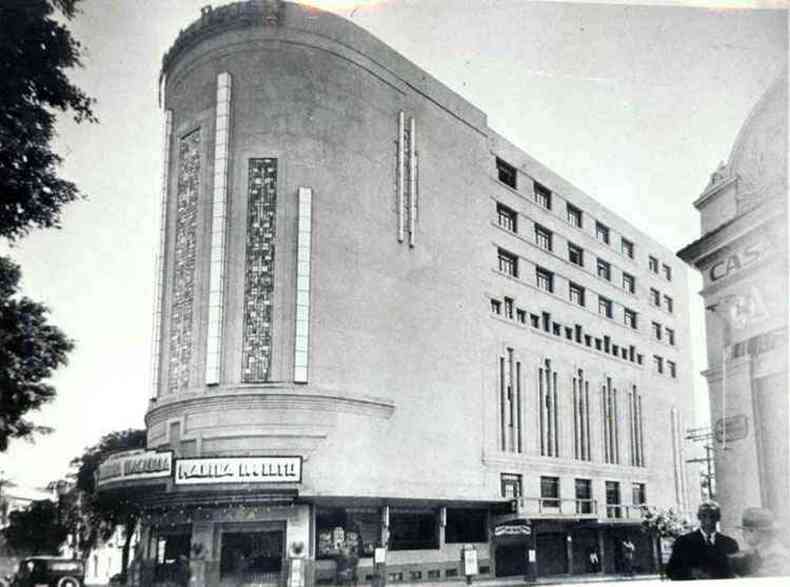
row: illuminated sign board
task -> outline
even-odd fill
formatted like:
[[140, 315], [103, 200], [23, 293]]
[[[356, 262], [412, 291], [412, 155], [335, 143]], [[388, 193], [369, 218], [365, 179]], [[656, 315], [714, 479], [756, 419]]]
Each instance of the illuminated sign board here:
[[180, 485], [194, 484], [245, 483], [296, 483], [301, 482], [301, 471], [302, 461], [300, 456], [293, 457], [208, 457], [176, 459], [175, 484]]
[[112, 455], [99, 465], [97, 472], [97, 487], [111, 482], [168, 477], [172, 474], [173, 456], [172, 451], [157, 452], [159, 451], [133, 450]]

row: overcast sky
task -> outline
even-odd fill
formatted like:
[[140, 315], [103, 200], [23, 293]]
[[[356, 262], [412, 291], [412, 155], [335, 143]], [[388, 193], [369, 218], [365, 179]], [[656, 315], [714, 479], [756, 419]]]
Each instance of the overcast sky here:
[[[318, 1], [309, 3], [340, 14], [371, 32], [487, 113], [490, 126], [563, 177], [675, 252], [700, 236], [698, 214], [692, 207], [720, 160], [727, 160], [734, 138], [755, 102], [787, 63], [787, 13], [750, 7], [782, 6], [780, 1], [669, 3], [651, 6], [577, 4], [515, 0], [434, 0]], [[57, 430], [32, 444], [15, 440], [0, 461], [7, 477], [25, 486], [43, 485], [66, 474], [69, 461], [108, 432], [142, 426], [148, 399], [155, 257], [158, 240], [162, 111], [157, 106], [157, 80], [162, 57], [180, 30], [196, 19], [205, 0], [82, 0], [82, 12], [70, 25], [85, 49], [84, 68], [73, 73], [73, 80], [97, 100], [98, 125], [75, 125], [66, 119], [60, 122], [57, 148], [66, 160], [61, 174], [76, 183], [89, 197], [64, 209], [63, 230], [37, 231], [9, 251], [22, 266], [24, 293], [49, 305], [52, 320], [78, 343], [69, 364], [54, 377], [58, 398], [35, 416], [36, 422]], [[695, 373], [706, 367], [699, 276], [692, 274], [690, 292]], [[696, 376], [697, 424], [707, 422], [704, 378]]]

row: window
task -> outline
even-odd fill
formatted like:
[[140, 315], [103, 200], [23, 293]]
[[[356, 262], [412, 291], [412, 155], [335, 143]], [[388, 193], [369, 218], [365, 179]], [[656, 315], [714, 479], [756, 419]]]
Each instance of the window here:
[[595, 346], [596, 350], [602, 350], [602, 339], [597, 337], [595, 339]]
[[539, 328], [540, 326], [540, 316], [539, 316], [535, 314], [530, 314], [530, 318], [531, 326], [535, 328]]
[[644, 483], [632, 483], [632, 502], [634, 506], [641, 506], [646, 504], [646, 492]]
[[567, 218], [568, 222], [572, 225], [578, 228], [582, 228], [582, 211], [578, 208], [566, 202]]
[[660, 307], [660, 292], [654, 288], [650, 288], [650, 294], [652, 306], [653, 305], [657, 307]]
[[501, 473], [500, 477], [501, 483], [501, 496], [507, 498], [517, 498], [522, 496], [522, 474]]
[[651, 326], [652, 326], [653, 335], [656, 340], [661, 340], [662, 328], [660, 324], [656, 322], [652, 322]]
[[517, 232], [517, 214], [515, 211], [500, 203], [497, 203], [497, 209], [498, 225], [506, 230], [513, 232]]
[[561, 324], [556, 322], [552, 322], [552, 333], [557, 336], [561, 336]]
[[669, 373], [669, 374], [672, 378], [676, 378], [677, 374], [676, 373], [676, 366], [675, 362], [667, 360], [667, 365]]
[[642, 365], [643, 363], [643, 354], [639, 353], [637, 353], [637, 361], [638, 365]]
[[658, 265], [659, 267], [658, 259], [652, 256], [649, 256], [649, 270], [654, 273], [658, 274]]
[[634, 243], [623, 237], [621, 239], [621, 250], [622, 254], [632, 259], [634, 258]]
[[389, 549], [394, 550], [431, 550], [438, 549], [438, 526], [435, 512], [405, 509], [392, 509], [390, 515], [390, 538]]
[[581, 306], [585, 306], [585, 288], [579, 285], [569, 281], [569, 297], [571, 302]]
[[597, 261], [597, 273], [598, 277], [605, 279], [610, 282], [611, 278], [611, 265], [607, 262], [599, 258]]
[[501, 248], [498, 251], [498, 270], [510, 276], [517, 277], [518, 275], [518, 260], [517, 256]]
[[611, 481], [606, 481], [606, 493], [607, 513], [607, 517], [612, 518], [622, 518], [622, 513], [620, 505], [620, 486], [619, 482]]
[[619, 346], [616, 344], [612, 343], [612, 346], [611, 351], [613, 355], [617, 357], [619, 354]]
[[608, 318], [612, 318], [612, 301], [602, 296], [599, 296], [599, 306], [598, 313]]
[[535, 240], [537, 245], [541, 248], [548, 251], [552, 251], [552, 233], [550, 230], [543, 227], [535, 223]]
[[675, 333], [673, 329], [667, 328], [666, 327], [665, 332], [668, 344], [672, 345], [673, 347], [675, 344]]
[[496, 163], [499, 181], [515, 189], [517, 188], [517, 175], [515, 167], [512, 166], [500, 158], [496, 158]]
[[519, 308], [519, 309], [516, 310], [517, 321], [522, 324], [526, 324], [526, 314], [525, 310]]
[[583, 266], [583, 249], [575, 244], [568, 242], [568, 257], [570, 262], [579, 266]]
[[543, 329], [546, 333], [550, 331], [551, 321], [551, 314], [548, 312], [542, 312], [542, 319]]
[[505, 317], [509, 319], [513, 319], [514, 304], [514, 300], [508, 297], [504, 297], [504, 313]]
[[566, 339], [571, 340], [573, 340], [573, 328], [568, 326], [567, 325], [564, 329]]
[[584, 337], [584, 342], [585, 346], [590, 347], [592, 346], [592, 336], [588, 334], [585, 334]]
[[624, 323], [628, 326], [633, 329], [637, 329], [637, 313], [631, 309], [625, 308], [624, 311]]
[[548, 508], [560, 508], [560, 494], [559, 477], [555, 477], [541, 476], [541, 506]]
[[583, 369], [578, 369], [572, 381], [573, 387], [573, 411], [574, 433], [574, 458], [578, 460], [591, 461], [591, 454], [590, 450], [591, 444], [589, 393], [589, 382], [584, 379]]
[[537, 287], [553, 294], [553, 273], [541, 267], [536, 267], [536, 281]]
[[596, 236], [597, 240], [601, 241], [608, 245], [610, 242], [610, 232], [608, 227], [602, 223], [596, 220]]
[[537, 182], [534, 182], [534, 195], [536, 203], [545, 208], [551, 211], [551, 196], [552, 192], [549, 189]]
[[472, 543], [487, 542], [487, 511], [482, 509], [462, 508], [446, 508], [446, 514], [445, 537], [445, 543]]
[[673, 300], [670, 296], [664, 295], [664, 301], [666, 309], [669, 313], [673, 313]]
[[635, 294], [635, 277], [625, 272], [623, 272], [622, 277], [623, 289], [631, 294]]
[[491, 312], [498, 315], [501, 314], [501, 307], [502, 305], [500, 301], [495, 299], [491, 299]]
[[657, 355], [653, 355], [654, 361], [654, 363], [655, 369], [657, 373], [662, 374], [663, 372], [663, 358]]
[[666, 279], [670, 281], [671, 281], [672, 277], [671, 276], [671, 267], [666, 264], [662, 264], [662, 268]]
[[618, 397], [617, 390], [612, 384], [611, 377], [606, 377], [601, 392], [604, 441], [604, 462], [610, 464], [620, 464], [619, 443], [618, 408]]
[[593, 513], [592, 486], [592, 481], [589, 479], [575, 479], [576, 512], [578, 514], [588, 514]]
[[644, 455], [643, 428], [642, 409], [642, 398], [634, 384], [628, 394], [628, 401], [627, 412], [629, 428], [630, 466], [645, 466]]

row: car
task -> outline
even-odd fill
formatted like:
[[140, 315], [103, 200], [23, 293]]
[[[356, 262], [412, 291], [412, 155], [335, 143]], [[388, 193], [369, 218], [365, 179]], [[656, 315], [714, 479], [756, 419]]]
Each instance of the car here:
[[11, 587], [82, 587], [84, 579], [84, 566], [83, 561], [52, 556], [33, 556], [22, 559], [16, 572], [11, 581]]

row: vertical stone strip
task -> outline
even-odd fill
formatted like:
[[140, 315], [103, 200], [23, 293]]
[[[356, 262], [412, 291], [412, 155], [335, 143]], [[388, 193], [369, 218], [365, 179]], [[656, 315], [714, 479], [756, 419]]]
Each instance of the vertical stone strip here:
[[397, 199], [396, 203], [398, 218], [398, 225], [397, 234], [399, 242], [403, 242], [405, 233], [404, 207], [405, 195], [405, 172], [405, 151], [406, 147], [405, 134], [405, 117], [402, 111], [399, 113], [398, 126], [397, 149]]
[[175, 232], [174, 271], [171, 316], [169, 373], [168, 388], [170, 392], [186, 389], [189, 385], [190, 365], [192, 356], [194, 285], [196, 254], [197, 221], [200, 184], [200, 165], [201, 131], [198, 129], [183, 137], [179, 142], [179, 169], [178, 173]]
[[300, 187], [298, 191], [297, 255], [295, 340], [294, 347], [294, 382], [306, 383], [308, 379], [309, 353], [310, 282], [311, 276], [312, 203], [312, 188]]
[[263, 382], [269, 380], [272, 355], [272, 336], [275, 242], [275, 222], [277, 187], [277, 158], [251, 158], [249, 162], [249, 175], [246, 251], [245, 260], [245, 285], [243, 311], [242, 379], [244, 383]]
[[164, 267], [165, 241], [167, 217], [167, 199], [169, 179], [170, 148], [172, 132], [172, 110], [167, 109], [165, 113], [162, 147], [162, 160], [159, 227], [159, 246], [155, 266], [155, 281], [152, 342], [150, 376], [150, 390], [152, 399], [159, 396], [159, 375], [161, 340], [161, 319], [163, 288], [163, 279], [162, 274]]
[[214, 168], [211, 239], [207, 342], [206, 354], [205, 381], [206, 385], [219, 384], [220, 376], [223, 332], [225, 263], [227, 210], [227, 190], [229, 155], [231, 75], [225, 72], [218, 75], [217, 80]]

